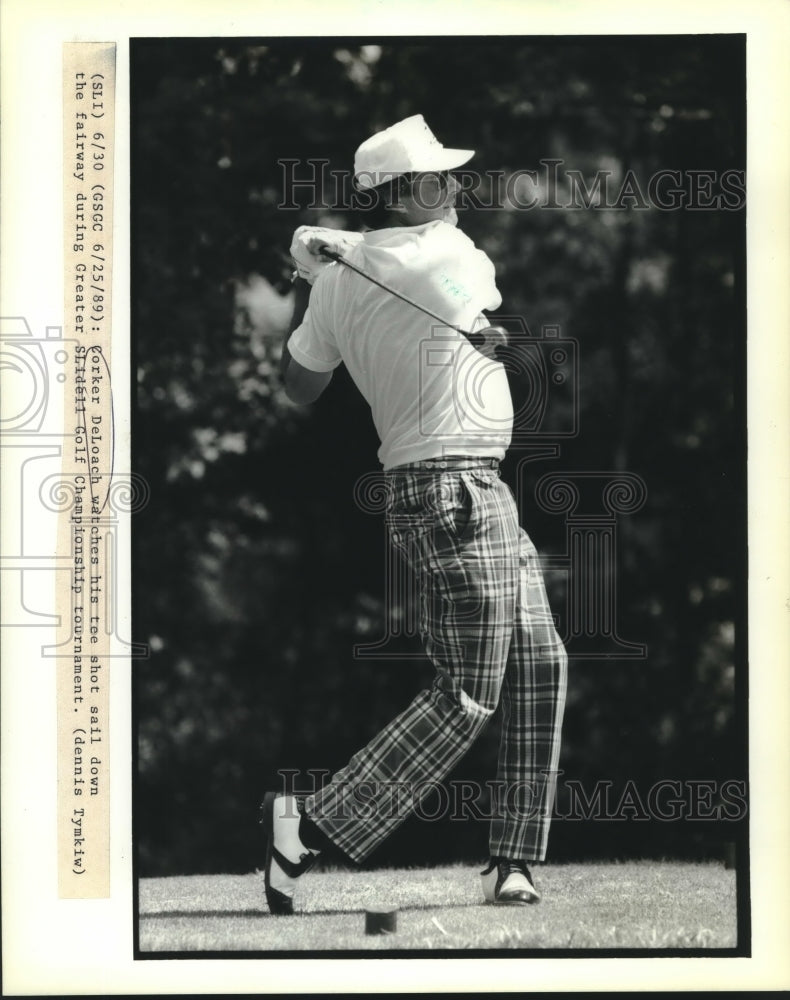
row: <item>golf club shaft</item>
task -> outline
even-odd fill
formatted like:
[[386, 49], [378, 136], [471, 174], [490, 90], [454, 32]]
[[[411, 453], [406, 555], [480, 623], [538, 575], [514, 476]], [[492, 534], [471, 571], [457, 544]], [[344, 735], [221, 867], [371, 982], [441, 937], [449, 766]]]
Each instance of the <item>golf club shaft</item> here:
[[319, 248], [319, 253], [359, 274], [386, 291], [439, 322], [444, 326], [451, 328], [464, 336], [476, 347], [484, 342], [484, 338], [479, 334], [472, 333], [464, 330], [458, 326], [449, 322], [405, 295], [382, 282], [350, 262], [341, 255], [332, 250], [325, 245]]

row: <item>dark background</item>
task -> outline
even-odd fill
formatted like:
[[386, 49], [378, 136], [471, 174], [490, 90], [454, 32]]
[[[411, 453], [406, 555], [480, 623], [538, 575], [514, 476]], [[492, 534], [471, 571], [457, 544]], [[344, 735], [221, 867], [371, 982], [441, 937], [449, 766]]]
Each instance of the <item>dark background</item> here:
[[[745, 51], [743, 35], [646, 37], [427, 39], [138, 39], [131, 42], [133, 348], [137, 379], [133, 434], [133, 468], [151, 484], [151, 503], [133, 519], [134, 638], [151, 649], [134, 667], [136, 727], [135, 829], [139, 875], [251, 870], [262, 863], [256, 808], [264, 789], [281, 787], [278, 769], [338, 768], [431, 678], [430, 667], [404, 639], [402, 657], [388, 660], [353, 657], [353, 647], [384, 635], [384, 531], [381, 517], [360, 510], [352, 498], [358, 477], [379, 468], [369, 410], [341, 368], [318, 404], [299, 409], [285, 399], [275, 371], [290, 314], [288, 246], [298, 224], [354, 225], [327, 191], [325, 208], [310, 208], [307, 191], [296, 191], [299, 209], [283, 210], [283, 159], [328, 159], [330, 169], [351, 170], [355, 147], [370, 133], [419, 112], [444, 144], [477, 150], [471, 168], [513, 172], [555, 157], [590, 180], [600, 168], [646, 180], [657, 171], [745, 169]], [[746, 575], [744, 210], [639, 209], [631, 199], [622, 210], [462, 209], [459, 224], [495, 262], [504, 313], [524, 318], [533, 336], [549, 324], [579, 343], [579, 431], [551, 458], [537, 459], [517, 476], [527, 446], [511, 451], [502, 475], [517, 490], [523, 522], [550, 567], [566, 552], [566, 517], [540, 510], [533, 488], [544, 473], [629, 472], [645, 482], [646, 503], [617, 521], [617, 625], [621, 638], [646, 645], [646, 658], [619, 660], [572, 655], [561, 767], [559, 810], [568, 807], [565, 782], [609, 782], [615, 807], [630, 780], [643, 798], [657, 781], [711, 781], [717, 806], [723, 781], [746, 778]], [[709, 856], [745, 834], [743, 822], [640, 820], [638, 807], [616, 821], [555, 821], [549, 859], [646, 855]], [[408, 821], [370, 863], [407, 864], [484, 857], [486, 824]], [[498, 730], [494, 722], [451, 777], [483, 781], [493, 776]], [[546, 583], [564, 635], [567, 573], [549, 570]]]

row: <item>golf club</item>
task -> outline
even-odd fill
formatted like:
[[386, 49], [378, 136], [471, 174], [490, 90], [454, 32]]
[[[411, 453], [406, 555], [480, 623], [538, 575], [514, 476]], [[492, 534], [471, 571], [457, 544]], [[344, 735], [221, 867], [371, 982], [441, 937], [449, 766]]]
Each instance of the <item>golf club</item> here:
[[479, 351], [486, 357], [493, 358], [498, 348], [507, 346], [508, 339], [506, 330], [500, 326], [490, 326], [474, 333], [465, 330], [454, 324], [450, 323], [430, 310], [372, 276], [346, 259], [338, 253], [332, 250], [327, 245], [323, 245], [318, 248], [318, 253], [329, 259], [341, 264], [375, 284], [379, 287], [446, 326], [461, 334]]

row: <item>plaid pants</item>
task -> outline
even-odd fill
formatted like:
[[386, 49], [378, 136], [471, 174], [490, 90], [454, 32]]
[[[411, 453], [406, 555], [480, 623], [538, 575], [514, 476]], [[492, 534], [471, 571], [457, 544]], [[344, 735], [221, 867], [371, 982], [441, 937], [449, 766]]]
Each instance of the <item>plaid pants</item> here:
[[389, 473], [387, 524], [391, 540], [415, 572], [421, 585], [420, 629], [425, 651], [437, 670], [434, 681], [319, 791], [304, 802], [307, 814], [351, 859], [362, 862], [462, 758], [502, 700], [503, 715], [496, 787], [500, 792], [490, 827], [489, 853], [527, 861], [544, 860], [555, 791], [567, 677], [567, 656], [554, 628], [536, 549], [518, 523], [517, 507], [510, 489], [500, 479], [495, 460], [446, 461], [447, 471], [439, 471], [425, 463]]

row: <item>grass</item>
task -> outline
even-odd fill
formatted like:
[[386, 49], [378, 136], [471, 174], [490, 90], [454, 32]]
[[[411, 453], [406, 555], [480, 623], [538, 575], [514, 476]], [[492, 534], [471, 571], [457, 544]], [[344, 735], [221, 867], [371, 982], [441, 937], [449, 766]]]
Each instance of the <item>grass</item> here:
[[[719, 864], [666, 861], [636, 861], [536, 866], [533, 873], [543, 900], [530, 907], [497, 907], [484, 905], [477, 870], [466, 865], [429, 869], [362, 871], [315, 871], [303, 877], [297, 898], [298, 915], [273, 918], [266, 907], [262, 874], [194, 876], [140, 879], [139, 893], [139, 944], [141, 952], [248, 951], [308, 951], [518, 949], [714, 949], [736, 947], [735, 873]], [[389, 935], [365, 936], [364, 909], [387, 905], [399, 906], [397, 933]]]

